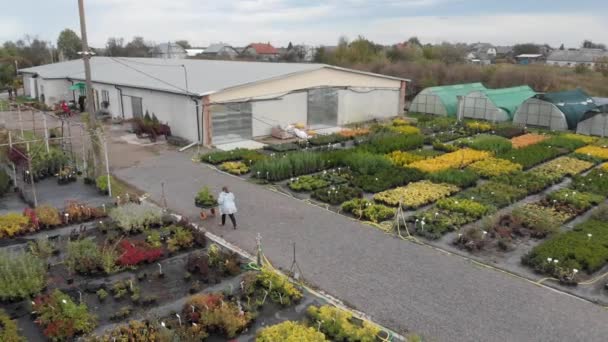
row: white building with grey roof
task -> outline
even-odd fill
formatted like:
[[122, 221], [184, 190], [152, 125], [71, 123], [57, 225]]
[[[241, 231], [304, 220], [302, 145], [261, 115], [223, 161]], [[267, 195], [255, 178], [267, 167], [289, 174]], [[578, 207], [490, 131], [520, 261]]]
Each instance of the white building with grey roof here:
[[556, 66], [574, 67], [580, 64], [593, 68], [597, 62], [608, 57], [608, 51], [600, 49], [588, 49], [585, 48], [577, 50], [554, 50], [547, 58], [546, 64]]
[[[211, 145], [269, 135], [273, 126], [303, 123], [312, 128], [324, 128], [394, 116], [403, 112], [406, 86], [409, 80], [321, 64], [244, 62], [212, 60], [99, 57], [92, 57], [91, 62], [95, 106], [99, 109], [102, 102], [106, 102], [113, 117], [128, 119], [154, 113], [160, 121], [169, 124], [173, 134], [206, 145]], [[84, 69], [82, 61], [75, 60], [18, 70], [23, 76], [25, 93], [50, 105], [66, 100], [77, 100], [80, 93], [85, 94], [83, 87], [76, 87], [84, 82]]]

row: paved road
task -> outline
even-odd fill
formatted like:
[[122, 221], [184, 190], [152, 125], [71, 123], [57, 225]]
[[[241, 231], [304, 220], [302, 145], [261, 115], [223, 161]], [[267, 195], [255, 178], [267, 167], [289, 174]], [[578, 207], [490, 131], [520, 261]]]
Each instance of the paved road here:
[[459, 257], [448, 255], [424, 246], [402, 241], [344, 217], [217, 172], [203, 165], [191, 163], [186, 155], [168, 151], [131, 168], [117, 171], [118, 176], [160, 199], [161, 182], [165, 182], [167, 204], [174, 210], [193, 217], [198, 213], [192, 200], [199, 187], [206, 184], [216, 191], [223, 185], [228, 185], [237, 197], [239, 229], [219, 228], [216, 222], [206, 222], [206, 228], [249, 251], [254, 253], [256, 232], [262, 233], [265, 254], [276, 265], [288, 269], [291, 263], [291, 241], [297, 241], [298, 261], [308, 281], [369, 315], [378, 322], [401, 332], [407, 330], [417, 332], [439, 341], [605, 341], [608, 337], [608, 312], [598, 306], [530, 283], [496, 271], [476, 266]]

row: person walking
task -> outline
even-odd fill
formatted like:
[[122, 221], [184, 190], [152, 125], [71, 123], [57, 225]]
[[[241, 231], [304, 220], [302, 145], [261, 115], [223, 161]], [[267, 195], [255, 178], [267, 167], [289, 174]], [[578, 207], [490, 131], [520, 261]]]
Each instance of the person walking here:
[[221, 225], [224, 227], [227, 214], [229, 216], [235, 230], [237, 227], [236, 220], [234, 215], [237, 211], [234, 194], [230, 192], [226, 186], [224, 186], [221, 193], [219, 194], [218, 199], [219, 208], [221, 216]]

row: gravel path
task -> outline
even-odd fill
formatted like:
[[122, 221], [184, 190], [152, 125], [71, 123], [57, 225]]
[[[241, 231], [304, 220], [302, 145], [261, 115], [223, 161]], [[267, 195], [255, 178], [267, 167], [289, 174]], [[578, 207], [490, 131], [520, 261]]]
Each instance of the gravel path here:
[[348, 218], [218, 172], [204, 165], [190, 162], [191, 156], [168, 151], [135, 166], [117, 171], [117, 176], [150, 194], [154, 200], [161, 202], [161, 182], [165, 182], [165, 190], [168, 206], [180, 213], [194, 218], [199, 214], [192, 201], [200, 186], [209, 185], [214, 192], [224, 185], [228, 185], [237, 197], [239, 229], [221, 228], [216, 221], [204, 221], [204, 227], [252, 253], [255, 249], [255, 238], [258, 231], [262, 235], [265, 255], [277, 266], [288, 270], [292, 260], [292, 242], [296, 241], [298, 262], [307, 281], [371, 316], [376, 321], [400, 332], [412, 331], [440, 341], [605, 341], [608, 331], [606, 310], [590, 303], [497, 271], [476, 265], [460, 257], [442, 252], [429, 247], [402, 241]]

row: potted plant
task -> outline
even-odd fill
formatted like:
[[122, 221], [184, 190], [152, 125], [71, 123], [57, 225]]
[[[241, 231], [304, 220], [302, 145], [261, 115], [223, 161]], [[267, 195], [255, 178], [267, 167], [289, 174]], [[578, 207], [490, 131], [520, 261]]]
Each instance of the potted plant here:
[[[208, 187], [204, 186], [197, 194], [195, 198], [195, 206], [204, 209], [209, 209], [212, 215], [215, 216], [215, 208], [218, 204], [216, 199], [211, 193]], [[201, 219], [206, 219], [207, 217], [203, 210], [201, 213]]]

